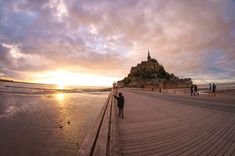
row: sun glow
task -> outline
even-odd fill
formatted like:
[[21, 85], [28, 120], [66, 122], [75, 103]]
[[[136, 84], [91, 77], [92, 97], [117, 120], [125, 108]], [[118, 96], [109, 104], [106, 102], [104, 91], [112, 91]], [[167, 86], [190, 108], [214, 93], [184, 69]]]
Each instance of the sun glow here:
[[119, 78], [112, 77], [108, 77], [97, 75], [83, 73], [79, 73], [67, 71], [62, 69], [54, 71], [53, 71], [35, 74], [33, 75], [34, 79], [33, 82], [38, 83], [51, 84], [55, 84], [58, 86], [55, 88], [60, 89], [65, 89], [67, 85], [68, 86], [72, 85], [85, 86], [111, 86], [113, 82], [119, 79]]
[[57, 89], [62, 90], [60, 89], [65, 89], [65, 86], [62, 84], [57, 84], [56, 90]]
[[59, 101], [63, 101], [65, 97], [66, 96], [62, 93], [59, 93], [55, 95], [55, 98]]

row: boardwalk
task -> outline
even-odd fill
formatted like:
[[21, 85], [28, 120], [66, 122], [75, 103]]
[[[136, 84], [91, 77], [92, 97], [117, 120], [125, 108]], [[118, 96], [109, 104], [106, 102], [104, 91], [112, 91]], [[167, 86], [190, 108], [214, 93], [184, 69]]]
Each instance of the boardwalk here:
[[235, 155], [235, 97], [228, 97], [220, 98], [222, 97], [209, 98], [205, 96], [195, 97], [188, 96], [160, 95], [156, 93], [130, 90], [122, 90], [126, 100], [125, 111], [125, 119], [117, 119], [117, 123], [119, 138], [119, 143], [121, 154], [125, 156], [152, 155]]

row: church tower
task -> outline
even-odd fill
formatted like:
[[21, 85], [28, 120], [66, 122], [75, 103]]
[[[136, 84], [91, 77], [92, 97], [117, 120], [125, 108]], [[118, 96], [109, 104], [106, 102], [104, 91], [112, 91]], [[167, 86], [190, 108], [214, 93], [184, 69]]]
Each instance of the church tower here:
[[147, 61], [151, 61], [151, 57], [148, 49], [148, 54]]

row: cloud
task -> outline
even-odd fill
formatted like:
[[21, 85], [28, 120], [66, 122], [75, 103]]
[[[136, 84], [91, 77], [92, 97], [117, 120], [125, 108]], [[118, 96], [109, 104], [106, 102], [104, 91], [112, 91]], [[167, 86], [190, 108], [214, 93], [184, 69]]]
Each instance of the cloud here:
[[[181, 77], [189, 76], [196, 80], [201, 80], [205, 78], [215, 79], [219, 80], [224, 79], [229, 80], [234, 79], [235, 75], [234, 71], [235, 67], [234, 61], [235, 57], [235, 6], [234, 1], [206, 0], [178, 0], [174, 1], [170, 0], [151, 0], [147, 1], [137, 0], [126, 0], [112, 1], [102, 0], [98, 2], [89, 0], [85, 1], [79, 0], [46, 0], [38, 1], [36, 0], [16, 1], [1, 1], [0, 4], [0, 49], [1, 54], [0, 59], [1, 61], [0, 66], [6, 70], [0, 72], [4, 74], [22, 73], [24, 74], [34, 71], [56, 70], [58, 68], [67, 68], [70, 70], [114, 76], [122, 78], [127, 75], [131, 66], [135, 66], [137, 63], [146, 58], [147, 50], [150, 49], [151, 55], [157, 59], [168, 71], [172, 72]], [[19, 56], [15, 58], [12, 52], [12, 48], [17, 48]], [[16, 74], [14, 78], [18, 78]]]

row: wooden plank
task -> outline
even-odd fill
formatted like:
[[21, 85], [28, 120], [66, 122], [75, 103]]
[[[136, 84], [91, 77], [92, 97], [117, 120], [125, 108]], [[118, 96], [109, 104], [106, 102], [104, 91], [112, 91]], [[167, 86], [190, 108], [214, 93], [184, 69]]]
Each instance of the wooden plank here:
[[93, 155], [98, 156], [105, 156], [107, 153], [107, 148], [109, 133], [109, 124], [110, 116], [111, 104], [110, 100], [107, 108], [105, 114], [100, 130], [97, 141], [95, 147]]
[[234, 142], [226, 152], [224, 155], [227, 156], [234, 156], [235, 154], [235, 144]]
[[97, 139], [98, 135], [102, 122], [107, 106], [108, 106], [111, 94], [112, 93], [110, 93], [107, 99], [105, 104], [102, 109], [99, 115], [98, 116], [97, 120], [95, 124], [91, 130], [89, 131], [84, 140], [78, 151], [77, 156], [88, 156], [92, 155], [92, 153], [94, 149], [95, 143]]
[[116, 111], [115, 104], [113, 96], [111, 92], [104, 108], [103, 109], [99, 118], [100, 122], [94, 126], [94, 128], [89, 132], [82, 145], [77, 155], [81, 156], [85, 155], [89, 156], [93, 155], [98, 156], [119, 156], [120, 154], [118, 138], [118, 133], [116, 119]]
[[227, 98], [215, 97], [210, 99], [206, 96], [195, 97], [187, 96], [173, 96], [163, 95], [138, 91], [138, 93], [126, 90], [122, 90], [122, 92], [125, 97], [125, 114], [126, 116], [124, 120], [117, 118], [118, 130], [120, 145], [120, 153], [125, 156], [136, 155], [134, 156], [143, 155], [207, 155], [205, 154], [231, 155], [235, 154], [235, 148], [233, 138], [235, 133], [234, 129], [235, 123], [235, 116], [234, 112], [235, 108], [234, 104], [235, 100], [234, 98]]
[[111, 121], [111, 125], [110, 140], [110, 147], [109, 156], [120, 156], [120, 150], [118, 136], [119, 138], [118, 133], [117, 123], [116, 119], [117, 121], [116, 116], [117, 116], [116, 109], [116, 100], [114, 100], [113, 96], [112, 99], [112, 106]]

